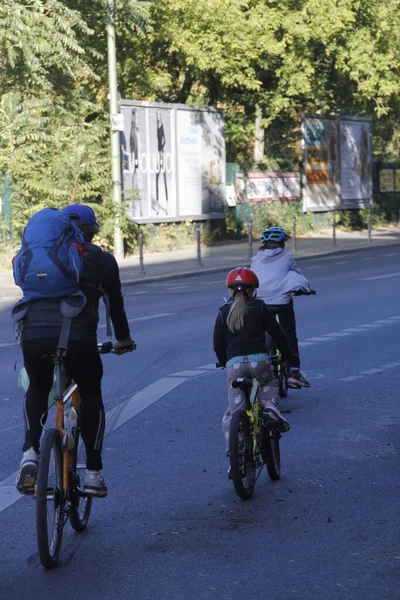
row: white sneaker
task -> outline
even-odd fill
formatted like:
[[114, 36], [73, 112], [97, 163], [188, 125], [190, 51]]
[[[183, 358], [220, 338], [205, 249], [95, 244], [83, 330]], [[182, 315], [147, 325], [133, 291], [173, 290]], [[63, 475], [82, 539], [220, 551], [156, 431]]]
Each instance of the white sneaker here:
[[33, 448], [31, 448], [25, 452], [24, 451], [16, 481], [16, 487], [21, 494], [33, 494], [36, 482], [39, 462], [39, 456]]
[[103, 476], [102, 477], [101, 471], [91, 471], [86, 469], [85, 474], [83, 493], [88, 496], [93, 497], [106, 497], [107, 495], [108, 489]]

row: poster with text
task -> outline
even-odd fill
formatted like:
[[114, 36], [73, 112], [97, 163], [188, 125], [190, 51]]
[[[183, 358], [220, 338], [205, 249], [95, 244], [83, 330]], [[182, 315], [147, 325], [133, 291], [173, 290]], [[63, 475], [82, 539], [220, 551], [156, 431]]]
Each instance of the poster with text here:
[[381, 169], [379, 173], [379, 190], [384, 193], [389, 192], [395, 192], [395, 173], [394, 169]]
[[361, 208], [369, 205], [372, 200], [372, 154], [371, 131], [371, 120], [358, 118], [342, 118], [340, 121], [340, 150], [341, 172], [341, 208], [346, 209]]
[[334, 210], [339, 207], [340, 201], [339, 159], [338, 146], [338, 130], [336, 117], [305, 116], [304, 115], [302, 121], [303, 157], [303, 210], [313, 212]]
[[212, 218], [223, 218], [225, 214], [225, 149], [223, 112], [217, 110], [192, 106], [128, 101], [123, 99], [121, 109], [125, 126], [120, 138], [122, 186], [128, 216], [134, 223], [180, 221], [186, 218], [201, 220]]

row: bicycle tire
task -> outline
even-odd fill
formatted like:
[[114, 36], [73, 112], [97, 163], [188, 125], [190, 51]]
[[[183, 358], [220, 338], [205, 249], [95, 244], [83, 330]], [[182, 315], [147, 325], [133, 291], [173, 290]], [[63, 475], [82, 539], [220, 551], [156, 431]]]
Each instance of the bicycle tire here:
[[253, 440], [250, 429], [250, 424], [249, 419], [245, 411], [235, 411], [232, 416], [229, 435], [229, 454], [230, 458], [231, 474], [235, 490], [240, 499], [247, 500], [253, 495], [256, 479], [256, 470], [253, 453]]
[[70, 522], [73, 529], [78, 532], [82, 532], [87, 526], [89, 520], [92, 504], [92, 498], [87, 496], [83, 496], [82, 493], [84, 479], [86, 466], [86, 450], [79, 429], [76, 429], [74, 435], [75, 441], [71, 486], [71, 503]]
[[264, 462], [267, 468], [268, 474], [271, 480], [276, 481], [280, 479], [280, 473], [281, 469], [280, 460], [280, 449], [279, 440], [281, 436], [279, 432], [275, 430], [268, 430], [263, 433], [263, 450], [262, 454]]
[[[37, 537], [40, 561], [47, 570], [56, 566], [61, 546], [63, 529], [63, 507], [64, 503], [63, 480], [63, 461], [61, 447], [61, 438], [58, 429], [48, 429], [45, 434], [41, 449], [39, 468], [36, 487], [36, 523]], [[53, 518], [48, 522], [48, 513], [49, 499], [53, 506]], [[49, 485], [49, 479], [53, 475], [53, 483]], [[54, 458], [54, 466], [51, 465], [52, 454]]]
[[283, 363], [279, 365], [279, 373], [278, 377], [279, 389], [279, 394], [281, 398], [283, 398], [287, 396], [289, 389], [288, 377], [289, 378], [288, 372], [288, 368], [287, 363]]

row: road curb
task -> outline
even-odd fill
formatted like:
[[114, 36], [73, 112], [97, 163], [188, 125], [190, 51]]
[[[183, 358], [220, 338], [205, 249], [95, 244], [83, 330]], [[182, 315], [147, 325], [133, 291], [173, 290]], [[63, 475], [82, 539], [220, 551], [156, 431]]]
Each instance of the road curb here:
[[[208, 268], [196, 267], [197, 271], [182, 271], [178, 273], [173, 273], [165, 275], [143, 275], [138, 278], [125, 281], [121, 280], [122, 286], [133, 286], [151, 283], [166, 281], [173, 279], [178, 279], [226, 272], [238, 266], [237, 262], [223, 267]], [[396, 247], [400, 246], [400, 242], [390, 242], [386, 244], [382, 243], [377, 244], [371, 243], [358, 248], [334, 249], [315, 254], [302, 256], [292, 253], [297, 262], [301, 261], [312, 260], [329, 256], [337, 256], [356, 252], [360, 251], [382, 249]], [[247, 260], [241, 264], [245, 266], [249, 266], [251, 262]]]

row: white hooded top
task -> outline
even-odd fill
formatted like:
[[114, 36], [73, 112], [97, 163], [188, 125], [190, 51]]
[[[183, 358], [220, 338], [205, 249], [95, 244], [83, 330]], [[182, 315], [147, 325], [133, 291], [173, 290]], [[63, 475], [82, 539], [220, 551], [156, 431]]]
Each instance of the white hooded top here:
[[298, 289], [311, 287], [309, 283], [304, 276], [290, 253], [280, 248], [261, 250], [252, 258], [251, 268], [256, 274], [259, 280], [259, 288], [256, 295], [263, 300], [268, 305], [281, 305], [289, 303], [292, 297], [291, 292]]

